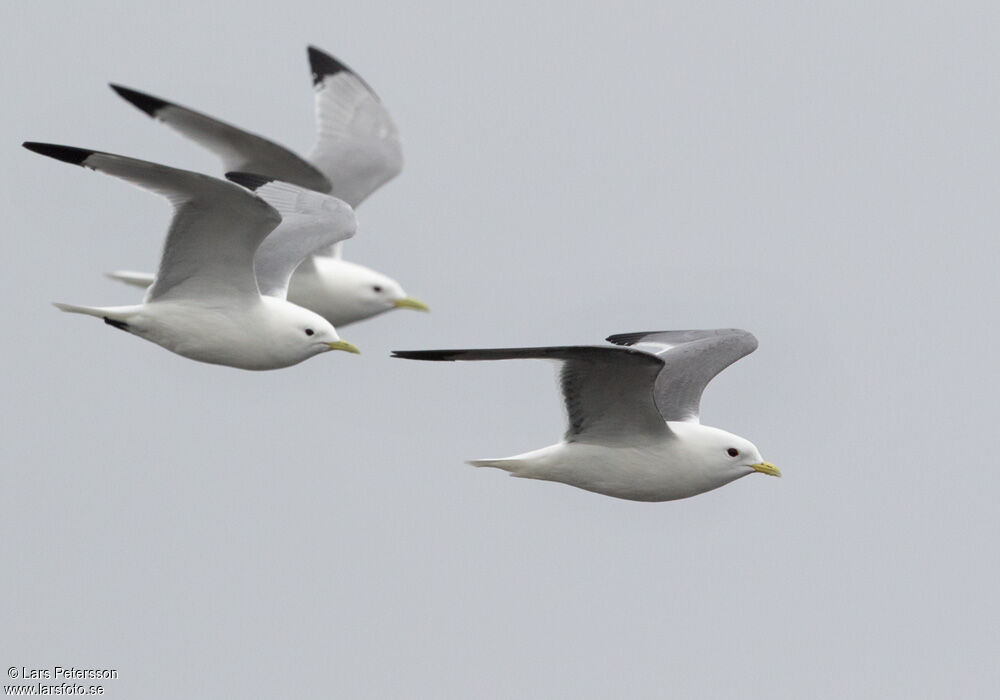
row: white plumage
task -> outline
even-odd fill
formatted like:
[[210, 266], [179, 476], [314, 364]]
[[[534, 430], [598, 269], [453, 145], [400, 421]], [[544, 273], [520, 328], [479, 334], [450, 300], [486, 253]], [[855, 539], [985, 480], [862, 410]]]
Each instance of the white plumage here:
[[[356, 352], [356, 347], [340, 339], [332, 325], [317, 314], [287, 301], [282, 294], [260, 295], [254, 268], [255, 256], [262, 242], [282, 222], [279, 213], [261, 198], [235, 184], [200, 174], [113, 154], [52, 144], [24, 143], [26, 149], [112, 175], [166, 197], [174, 205], [174, 214], [165, 241], [158, 272], [141, 305], [96, 307], [56, 304], [61, 310], [103, 318], [110, 325], [143, 338], [190, 359], [252, 370], [284, 368], [334, 348]], [[347, 209], [332, 211], [321, 231], [298, 241], [286, 241], [286, 250], [296, 250], [300, 256], [352, 234], [354, 220], [345, 218]], [[274, 292], [284, 287], [298, 261], [285, 255], [269, 257], [263, 269]]]

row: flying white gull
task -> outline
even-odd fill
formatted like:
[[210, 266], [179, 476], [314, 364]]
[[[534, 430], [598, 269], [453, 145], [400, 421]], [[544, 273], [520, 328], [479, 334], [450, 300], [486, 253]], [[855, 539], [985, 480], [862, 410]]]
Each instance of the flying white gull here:
[[561, 361], [561, 387], [570, 424], [561, 443], [508, 458], [469, 461], [470, 465], [501, 468], [518, 477], [556, 481], [609, 496], [638, 501], [668, 501], [703, 493], [755, 472], [780, 476], [778, 468], [763, 460], [757, 448], [744, 438], [699, 423], [699, 401], [707, 383], [726, 367], [757, 348], [756, 338], [745, 330], [726, 329], [629, 333], [610, 336], [607, 340], [620, 346], [580, 346], [492, 349], [395, 351], [393, 356], [409, 359], [448, 361], [537, 358]]
[[[254, 173], [332, 195], [356, 207], [383, 184], [395, 177], [402, 170], [402, 151], [397, 128], [374, 91], [348, 67], [322, 51], [310, 46], [308, 52], [313, 76], [318, 135], [316, 144], [306, 159], [276, 143], [177, 104], [115, 84], [110, 87], [134, 106], [220, 156], [226, 170]], [[400, 307], [428, 311], [426, 304], [409, 296], [397, 281], [367, 267], [342, 259], [339, 243], [308, 257], [294, 273], [289, 289], [288, 300], [317, 312], [338, 328]], [[116, 271], [109, 276], [132, 285], [146, 286], [152, 283], [153, 274]]]
[[[270, 248], [262, 243], [282, 221], [280, 213], [262, 199], [239, 185], [200, 174], [104, 152], [51, 144], [27, 142], [23, 145], [34, 152], [111, 175], [166, 197], [174, 207], [174, 215], [167, 234], [155, 283], [148, 291], [142, 304], [116, 307], [87, 307], [56, 303], [61, 310], [99, 317], [110, 325], [151, 341], [189, 359], [251, 370], [284, 368], [333, 349], [359, 352], [355, 346], [340, 339], [334, 327], [317, 314], [287, 301], [283, 293], [294, 268], [308, 252], [354, 234], [353, 214], [346, 204], [316, 201], [332, 197], [296, 188], [301, 207], [328, 211], [323, 225], [274, 232], [281, 238]], [[262, 250], [255, 275], [255, 252]], [[270, 293], [263, 297], [257, 284]]]

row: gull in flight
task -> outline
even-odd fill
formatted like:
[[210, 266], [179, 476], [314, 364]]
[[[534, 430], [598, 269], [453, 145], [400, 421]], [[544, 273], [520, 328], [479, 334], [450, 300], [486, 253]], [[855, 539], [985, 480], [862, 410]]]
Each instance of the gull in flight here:
[[[220, 156], [226, 170], [253, 173], [332, 195], [356, 208], [375, 190], [402, 172], [402, 150], [397, 128], [375, 92], [347, 66], [317, 48], [309, 47], [308, 52], [314, 84], [318, 140], [306, 159], [269, 140], [180, 105], [113, 83], [111, 87], [134, 106]], [[317, 312], [338, 328], [398, 308], [428, 311], [426, 304], [409, 296], [397, 281], [372, 269], [344, 260], [338, 243], [307, 257], [294, 273], [289, 287], [288, 300]], [[118, 270], [108, 276], [137, 287], [153, 284], [153, 274]]]
[[[107, 324], [150, 341], [189, 359], [251, 370], [285, 368], [332, 349], [358, 353], [356, 346], [340, 339], [334, 327], [320, 315], [285, 300], [285, 290], [294, 268], [313, 250], [352, 236], [356, 225], [351, 207], [329, 196], [281, 183], [269, 185], [278, 199], [293, 200], [288, 207], [309, 209], [311, 225], [303, 227], [293, 220], [283, 228], [281, 214], [260, 196], [232, 182], [153, 163], [99, 151], [29, 141], [23, 145], [31, 151], [111, 175], [168, 198], [175, 211], [167, 234], [155, 283], [148, 289], [143, 304], [112, 307], [88, 307], [56, 303], [60, 310], [102, 318]], [[235, 175], [235, 179], [258, 184], [258, 178]]]
[[763, 460], [757, 448], [746, 439], [699, 423], [700, 398], [707, 383], [726, 367], [756, 349], [757, 339], [746, 331], [727, 329], [645, 332], [614, 335], [606, 339], [616, 346], [579, 346], [491, 349], [395, 351], [394, 357], [438, 361], [490, 360], [537, 358], [561, 362], [561, 389], [570, 424], [561, 443], [508, 458], [475, 460], [469, 464], [504, 469], [514, 476], [560, 482], [609, 496], [638, 501], [668, 501], [697, 495], [756, 472], [780, 477], [778, 468]]

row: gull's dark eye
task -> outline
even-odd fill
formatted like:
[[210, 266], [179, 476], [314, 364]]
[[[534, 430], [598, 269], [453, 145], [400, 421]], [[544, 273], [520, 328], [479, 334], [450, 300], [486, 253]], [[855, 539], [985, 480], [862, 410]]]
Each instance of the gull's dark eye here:
[[305, 329], [305, 333], [307, 336], [311, 336], [314, 335], [314, 330], [310, 328], [306, 328], [308, 329]]
[[739, 456], [739, 452], [736, 448], [732, 448], [732, 447], [727, 449], [727, 454], [732, 457], [736, 457]]
[[372, 287], [372, 288], [375, 293], [381, 293], [383, 289], [380, 285], [376, 285]]

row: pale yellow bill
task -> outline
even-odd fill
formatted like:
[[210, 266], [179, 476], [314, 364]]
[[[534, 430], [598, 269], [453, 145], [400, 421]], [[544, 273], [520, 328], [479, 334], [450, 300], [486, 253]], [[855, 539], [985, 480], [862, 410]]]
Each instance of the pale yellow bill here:
[[326, 343], [333, 350], [341, 350], [355, 354], [360, 354], [360, 350], [353, 344], [343, 340], [338, 340], [340, 341]]
[[405, 297], [405, 298], [394, 300], [393, 305], [397, 308], [406, 308], [428, 312], [430, 311], [429, 307], [424, 303], [412, 297]]
[[762, 463], [751, 465], [751, 466], [755, 471], [777, 477], [781, 477], [781, 471], [774, 465], [767, 462], [760, 462]]

